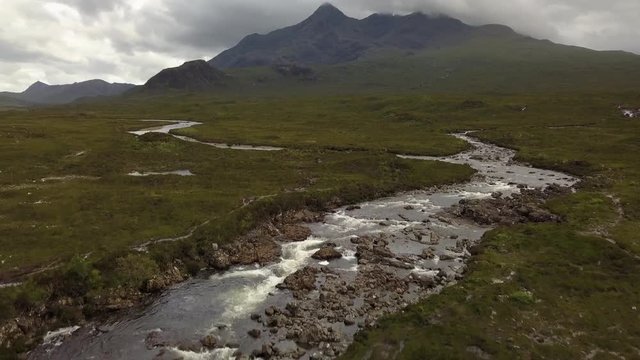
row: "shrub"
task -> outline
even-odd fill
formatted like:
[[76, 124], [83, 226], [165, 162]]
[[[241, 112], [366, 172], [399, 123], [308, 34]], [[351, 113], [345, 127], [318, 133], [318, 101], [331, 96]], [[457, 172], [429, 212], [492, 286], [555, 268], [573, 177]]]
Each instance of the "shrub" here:
[[80, 257], [76, 255], [65, 267], [62, 280], [63, 284], [62, 290], [66, 295], [75, 296], [83, 296], [90, 291], [102, 287], [102, 280], [100, 272], [94, 268], [92, 264]]
[[159, 272], [158, 265], [151, 259], [143, 255], [137, 254], [129, 254], [129, 255], [122, 257], [116, 259], [116, 269], [115, 267], [116, 276], [121, 284], [128, 287], [137, 288], [141, 287], [145, 281], [150, 279]]
[[33, 310], [37, 307], [44, 302], [47, 296], [47, 292], [42, 288], [31, 282], [29, 282], [20, 287], [16, 295], [14, 302], [15, 309], [19, 311], [25, 311], [25, 312]]
[[533, 304], [535, 301], [532, 293], [528, 291], [517, 291], [513, 293], [508, 297], [513, 301], [522, 304]]

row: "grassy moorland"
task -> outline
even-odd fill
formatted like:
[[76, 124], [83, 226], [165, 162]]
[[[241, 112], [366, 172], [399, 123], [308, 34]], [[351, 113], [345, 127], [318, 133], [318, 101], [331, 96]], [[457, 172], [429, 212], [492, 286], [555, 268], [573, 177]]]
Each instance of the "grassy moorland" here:
[[487, 140], [519, 150], [519, 158], [541, 167], [555, 168], [579, 175], [585, 179], [577, 193], [551, 201], [548, 206], [567, 220], [561, 224], [527, 225], [498, 229], [487, 234], [472, 261], [468, 275], [462, 282], [396, 316], [387, 318], [375, 329], [362, 334], [343, 359], [400, 359], [490, 358], [499, 359], [526, 358], [592, 358], [596, 359], [637, 358], [640, 354], [639, 303], [640, 239], [638, 233], [640, 222], [640, 158], [636, 155], [640, 149], [640, 123], [623, 119], [611, 110], [614, 101], [638, 103], [639, 97], [586, 97], [571, 100], [561, 97], [540, 102], [528, 99], [531, 111], [525, 123], [515, 117], [500, 124], [494, 122], [478, 135]]
[[[640, 306], [637, 287], [640, 219], [639, 178], [640, 122], [624, 119], [616, 108], [618, 104], [640, 105], [640, 97], [634, 93], [559, 95], [431, 95], [262, 98], [244, 99], [201, 94], [121, 99], [114, 103], [97, 103], [22, 111], [4, 111], [0, 116], [0, 279], [23, 279], [22, 274], [49, 264], [56, 268], [45, 275], [34, 276], [23, 286], [0, 290], [0, 317], [5, 319], [38, 306], [55, 296], [91, 297], [119, 286], [139, 287], [150, 275], [180, 257], [193, 272], [203, 265], [202, 250], [213, 242], [225, 242], [255, 225], [263, 218], [289, 208], [326, 205], [336, 201], [353, 202], [402, 190], [466, 180], [473, 174], [469, 167], [398, 159], [393, 153], [443, 155], [462, 151], [466, 145], [446, 134], [457, 130], [477, 129], [481, 138], [518, 149], [520, 160], [570, 172], [585, 178], [581, 191], [548, 205], [568, 220], [565, 224], [526, 226], [499, 229], [488, 234], [464, 281], [360, 336], [345, 358], [359, 358], [378, 353], [380, 358], [469, 357], [488, 354], [498, 358], [582, 356], [596, 350], [599, 357], [614, 351], [632, 358], [640, 331], [634, 306]], [[140, 139], [126, 132], [148, 126], [139, 119], [178, 119], [202, 121], [203, 125], [177, 132], [206, 141], [287, 146], [287, 151], [268, 153], [222, 150], [157, 135]], [[190, 240], [162, 245], [132, 259], [128, 249], [149, 240], [182, 235], [210, 219]], [[169, 176], [138, 178], [126, 176], [131, 171], [169, 171], [182, 169], [193, 171], [194, 177]], [[54, 284], [82, 284], [65, 293]], [[62, 325], [73, 323], [78, 317], [60, 316]], [[140, 271], [133, 280], [121, 274]], [[247, 199], [259, 199], [249, 206], [242, 207]]]

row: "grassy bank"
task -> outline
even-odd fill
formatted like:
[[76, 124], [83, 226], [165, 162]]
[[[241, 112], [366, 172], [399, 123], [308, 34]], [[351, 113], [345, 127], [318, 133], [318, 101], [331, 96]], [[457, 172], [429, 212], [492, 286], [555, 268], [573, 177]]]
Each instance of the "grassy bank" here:
[[636, 344], [640, 343], [638, 272], [640, 265], [637, 231], [639, 223], [640, 185], [637, 181], [640, 169], [638, 158], [640, 127], [637, 122], [623, 120], [617, 114], [606, 115], [600, 107], [606, 98], [592, 98], [593, 102], [582, 106], [593, 109], [592, 114], [569, 115], [569, 107], [562, 108], [567, 99], [549, 100], [549, 113], [525, 124], [508, 123], [477, 134], [483, 139], [519, 150], [518, 158], [539, 167], [556, 169], [580, 175], [585, 178], [577, 193], [551, 201], [548, 206], [567, 220], [561, 224], [529, 225], [498, 229], [487, 234], [463, 281], [399, 315], [389, 317], [376, 328], [361, 334], [343, 359], [403, 359], [486, 358], [501, 359], [524, 358], [592, 358], [596, 359], [637, 358], [640, 352]]

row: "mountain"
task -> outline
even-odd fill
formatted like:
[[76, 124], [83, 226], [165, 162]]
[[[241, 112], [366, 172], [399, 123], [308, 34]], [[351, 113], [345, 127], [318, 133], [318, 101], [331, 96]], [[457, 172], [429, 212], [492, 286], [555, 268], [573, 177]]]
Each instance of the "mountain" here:
[[202, 61], [187, 63], [181, 67], [165, 70], [149, 81], [146, 87], [159, 90], [168, 88], [191, 91], [215, 89], [229, 94], [252, 95], [345, 94], [367, 92], [473, 92], [514, 93], [549, 92], [636, 91], [640, 70], [640, 56], [620, 51], [597, 51], [580, 47], [563, 45], [522, 35], [503, 25], [472, 26], [447, 16], [433, 16], [417, 13], [402, 16], [383, 14], [375, 14], [360, 20], [348, 17], [333, 5], [325, 4], [302, 22], [264, 35], [253, 34], [209, 61], [209, 67]]
[[131, 84], [109, 83], [102, 80], [88, 80], [90, 81], [78, 82], [73, 84], [59, 85], [49, 85], [39, 81], [35, 83], [21, 93], [11, 93], [7, 92], [0, 94], [5, 97], [14, 99], [23, 102], [38, 104], [61, 104], [70, 103], [79, 99], [84, 98], [121, 95], [135, 86]]
[[515, 36], [514, 31], [506, 27], [493, 26], [473, 27], [465, 24], [458, 20], [443, 16], [430, 16], [420, 13], [416, 13], [405, 16], [398, 16], [382, 14], [375, 14], [361, 20], [350, 18], [330, 4], [325, 4], [304, 21], [296, 25], [277, 30], [265, 35], [253, 34], [246, 37], [236, 46], [210, 60], [211, 64], [220, 68], [229, 68], [267, 66], [282, 63], [292, 63], [306, 65], [333, 64], [348, 62], [363, 58], [372, 53], [387, 49], [414, 50], [452, 46], [479, 35], [489, 32], [506, 36]]
[[142, 88], [143, 91], [153, 91], [172, 90], [193, 91], [210, 90], [225, 86], [225, 82], [229, 77], [224, 73], [203, 60], [188, 61], [179, 67], [165, 69], [150, 79]]

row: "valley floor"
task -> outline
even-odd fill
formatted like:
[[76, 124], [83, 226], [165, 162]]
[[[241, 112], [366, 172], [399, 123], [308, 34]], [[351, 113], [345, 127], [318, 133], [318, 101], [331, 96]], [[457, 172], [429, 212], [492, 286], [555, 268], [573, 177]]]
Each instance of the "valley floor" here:
[[[436, 162], [416, 162], [397, 158], [394, 154], [445, 155], [461, 152], [467, 145], [447, 134], [473, 128], [481, 139], [518, 150], [518, 159], [538, 167], [564, 171], [584, 178], [578, 192], [551, 201], [548, 208], [567, 220], [560, 224], [526, 225], [500, 228], [487, 234], [466, 278], [442, 293], [385, 320], [359, 336], [344, 358], [632, 358], [640, 356], [639, 290], [640, 220], [640, 122], [622, 117], [617, 104], [638, 105], [640, 97], [632, 94], [584, 95], [520, 95], [516, 96], [387, 96], [237, 100], [194, 95], [62, 107], [0, 113], [0, 281], [23, 285], [0, 287], [0, 320], [7, 321], [20, 314], [32, 313], [53, 299], [82, 299], [83, 308], [61, 305], [47, 311], [51, 326], [70, 326], [101, 311], [90, 306], [116, 288], [137, 288], [179, 258], [186, 271], [193, 273], [207, 265], [206, 254], [212, 243], [224, 243], [245, 232], [263, 220], [286, 209], [351, 203], [399, 191], [464, 181], [474, 173], [468, 167]], [[281, 152], [236, 151], [209, 147], [161, 135], [137, 137], [127, 132], [147, 127], [142, 119], [191, 120], [203, 123], [174, 133], [207, 142], [287, 147]], [[130, 252], [132, 248], [151, 240], [186, 236], [193, 230], [192, 236], [176, 242], [166, 242], [150, 248], [148, 253]], [[34, 343], [12, 341], [12, 352], [24, 351]], [[177, 175], [128, 176], [132, 173], [161, 173], [180, 171]], [[29, 277], [24, 275], [44, 268], [49, 271]]]

